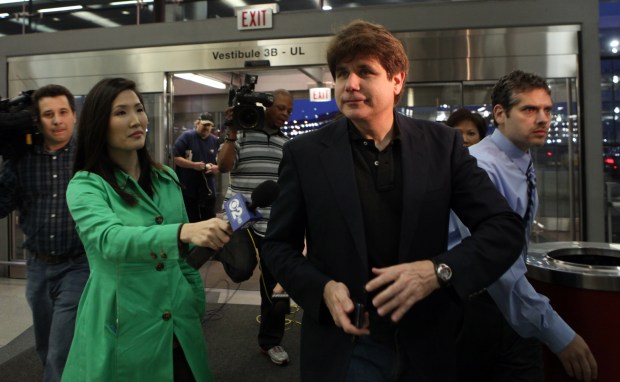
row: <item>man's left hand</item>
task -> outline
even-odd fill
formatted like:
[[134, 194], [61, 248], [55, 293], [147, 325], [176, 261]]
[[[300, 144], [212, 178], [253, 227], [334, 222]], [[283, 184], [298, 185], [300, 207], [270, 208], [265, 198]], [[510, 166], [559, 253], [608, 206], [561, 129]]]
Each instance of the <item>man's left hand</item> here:
[[577, 334], [576, 337], [570, 342], [568, 346], [558, 353], [557, 355], [563, 365], [565, 370], [569, 376], [581, 381], [589, 382], [598, 378], [598, 368], [597, 363], [594, 357], [584, 339]]
[[385, 289], [375, 296], [372, 301], [379, 315], [384, 316], [391, 313], [390, 319], [394, 322], [398, 322], [414, 304], [428, 296], [433, 291], [439, 288], [439, 284], [435, 272], [434, 264], [429, 260], [411, 262], [383, 268], [373, 268], [372, 271], [377, 276], [371, 280], [366, 284], [366, 289], [369, 293], [385, 286]]

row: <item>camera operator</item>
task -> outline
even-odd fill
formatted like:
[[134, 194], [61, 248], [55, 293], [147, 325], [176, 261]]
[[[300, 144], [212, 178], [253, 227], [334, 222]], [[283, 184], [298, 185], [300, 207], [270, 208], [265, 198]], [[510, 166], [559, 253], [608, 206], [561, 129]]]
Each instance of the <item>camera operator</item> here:
[[183, 197], [189, 221], [193, 223], [203, 220], [207, 220], [216, 216], [215, 210], [216, 194], [215, 175], [219, 172], [216, 163], [215, 165], [218, 145], [218, 138], [212, 134], [214, 124], [212, 114], [201, 114], [195, 122], [195, 129], [183, 133], [176, 141], [174, 147], [174, 162], [176, 166], [176, 171], [183, 186]]
[[19, 225], [27, 237], [22, 246], [31, 254], [28, 259], [26, 296], [32, 312], [37, 352], [44, 366], [44, 381], [60, 381], [74, 333], [74, 326], [77, 307], [90, 271], [82, 244], [75, 229], [75, 224], [69, 213], [65, 197], [67, 186], [71, 177], [75, 146], [72, 136], [76, 119], [74, 98], [68, 89], [59, 85], [47, 85], [37, 90], [33, 96], [34, 107], [43, 141], [18, 157], [6, 161], [0, 172], [0, 218], [7, 216], [13, 210], [19, 210]]
[[[274, 103], [265, 110], [263, 125], [237, 130], [234, 125], [228, 128], [225, 139], [218, 152], [218, 163], [220, 172], [230, 172], [230, 185], [226, 194], [225, 201], [232, 197], [237, 193], [241, 193], [250, 200], [252, 190], [261, 183], [267, 180], [277, 181], [279, 164], [282, 157], [282, 147], [288, 139], [280, 130], [292, 113], [293, 105], [293, 96], [283, 88], [273, 91]], [[269, 356], [272, 362], [278, 365], [286, 365], [289, 361], [288, 353], [280, 346], [284, 333], [285, 316], [289, 309], [287, 300], [276, 303], [271, 297], [275, 294], [284, 293], [269, 270], [264, 267], [261, 257], [260, 261], [261, 277], [260, 285], [261, 303], [261, 320], [258, 337], [258, 342], [262, 351]], [[258, 208], [264, 218], [247, 230], [235, 231], [230, 242], [218, 256], [231, 279], [236, 282], [247, 280], [251, 275], [257, 263], [256, 254], [260, 255], [261, 243], [266, 230], [271, 208]], [[227, 120], [233, 119], [233, 109], [227, 110]], [[231, 269], [230, 264], [234, 264], [235, 270]]]

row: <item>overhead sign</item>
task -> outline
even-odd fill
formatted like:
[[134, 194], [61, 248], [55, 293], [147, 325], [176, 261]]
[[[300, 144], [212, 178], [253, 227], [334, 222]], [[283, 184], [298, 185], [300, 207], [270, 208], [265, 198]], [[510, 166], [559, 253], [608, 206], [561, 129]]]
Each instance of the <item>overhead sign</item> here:
[[271, 5], [267, 4], [268, 5], [261, 5], [238, 8], [236, 9], [237, 17], [237, 26], [238, 30], [244, 30], [267, 29], [273, 27], [273, 14], [277, 12], [277, 6], [276, 9]]
[[319, 88], [310, 88], [309, 91], [309, 100], [312, 102], [327, 102], [331, 100], [331, 89], [327, 87], [321, 87]]

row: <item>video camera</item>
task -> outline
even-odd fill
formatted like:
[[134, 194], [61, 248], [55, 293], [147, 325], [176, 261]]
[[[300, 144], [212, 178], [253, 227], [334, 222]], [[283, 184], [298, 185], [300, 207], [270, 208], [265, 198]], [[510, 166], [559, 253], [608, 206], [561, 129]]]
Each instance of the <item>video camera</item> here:
[[35, 90], [23, 91], [17, 96], [13, 98], [0, 101], [0, 154], [5, 160], [16, 156], [24, 152], [28, 146], [32, 144], [33, 135], [37, 133], [36, 124], [36, 117], [32, 105], [32, 95]]
[[237, 90], [231, 89], [229, 92], [229, 106], [233, 106], [233, 118], [231, 124], [231, 128], [236, 130], [243, 129], [253, 129], [257, 127], [262, 127], [264, 123], [264, 109], [255, 103], [260, 103], [266, 107], [270, 107], [274, 103], [274, 98], [272, 94], [266, 93], [254, 92], [255, 85], [259, 76], [246, 74], [245, 77], [245, 82], [243, 86]]

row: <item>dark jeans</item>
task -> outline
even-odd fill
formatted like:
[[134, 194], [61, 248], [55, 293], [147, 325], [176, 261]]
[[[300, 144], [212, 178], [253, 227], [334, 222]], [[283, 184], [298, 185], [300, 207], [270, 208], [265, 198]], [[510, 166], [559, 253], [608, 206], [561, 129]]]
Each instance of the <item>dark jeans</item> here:
[[[263, 238], [253, 233], [251, 228], [234, 232], [229, 243], [216, 255], [216, 259], [222, 262], [224, 268], [230, 278], [235, 282], [240, 283], [250, 278], [258, 263], [256, 249], [260, 252]], [[260, 264], [261, 275], [260, 282], [261, 308], [261, 320], [258, 337], [259, 346], [264, 350], [280, 344], [284, 335], [285, 317], [290, 308], [284, 301], [272, 304], [271, 298], [273, 290], [277, 283], [274, 277], [264, 265], [261, 257]]]
[[[280, 345], [284, 335], [285, 325], [285, 317], [290, 309], [290, 301], [286, 300], [277, 302], [271, 300], [273, 290], [277, 283], [276, 279], [265, 265], [261, 258], [260, 264], [261, 274], [261, 286], [260, 290], [261, 298], [261, 322], [258, 335], [258, 341], [259, 345], [263, 350], [267, 350], [274, 346]], [[260, 252], [260, 246], [263, 239], [259, 237], [257, 244]]]
[[485, 292], [474, 297], [467, 302], [463, 327], [457, 342], [459, 362], [459, 380], [465, 382], [544, 382], [544, 372], [541, 342], [534, 338], [523, 338], [514, 331], [505, 319], [488, 293]]
[[346, 377], [345, 382], [404, 382], [415, 381], [412, 371], [404, 355], [396, 344], [396, 338], [391, 346], [378, 342], [370, 336], [363, 336], [357, 338], [352, 352], [351, 359]]
[[216, 216], [215, 208], [215, 204], [216, 200], [215, 197], [209, 198], [200, 198], [188, 196], [184, 194], [183, 197], [185, 206], [188, 216], [189, 222], [191, 223], [210, 219]]
[[26, 295], [27, 300], [32, 311], [35, 336], [36, 350], [44, 366], [44, 382], [60, 381], [74, 334], [75, 321], [78, 304], [89, 275], [89, 269], [87, 259], [85, 255], [57, 264], [49, 264], [43, 261], [35, 259], [28, 259]]

